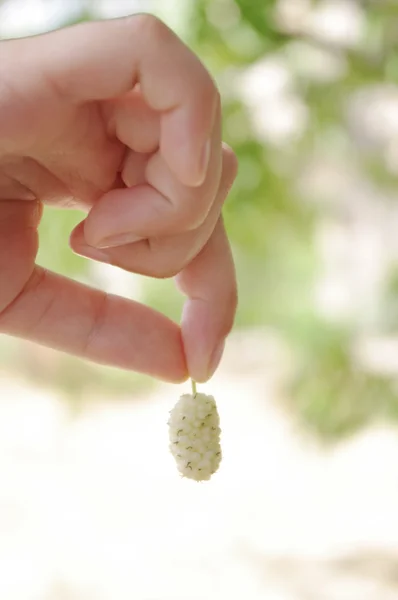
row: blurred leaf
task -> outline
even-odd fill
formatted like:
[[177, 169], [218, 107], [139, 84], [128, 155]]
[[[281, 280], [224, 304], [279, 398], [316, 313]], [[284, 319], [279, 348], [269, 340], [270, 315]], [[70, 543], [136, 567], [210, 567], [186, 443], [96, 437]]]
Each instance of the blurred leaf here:
[[43, 216], [39, 229], [40, 245], [37, 262], [44, 267], [64, 275], [72, 277], [83, 277], [88, 275], [89, 271], [89, 261], [74, 254], [69, 247], [69, 237], [72, 230], [84, 217], [80, 212], [71, 210], [62, 210], [46, 207]]

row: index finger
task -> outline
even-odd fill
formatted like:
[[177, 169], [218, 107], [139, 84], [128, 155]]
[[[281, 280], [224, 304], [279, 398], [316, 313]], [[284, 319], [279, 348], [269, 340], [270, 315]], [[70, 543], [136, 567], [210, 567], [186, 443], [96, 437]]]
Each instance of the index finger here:
[[226, 339], [232, 328], [237, 306], [237, 285], [234, 265], [230, 247], [225, 231], [221, 216], [211, 237], [200, 253], [176, 278], [177, 284], [180, 289], [188, 298], [184, 307], [181, 326], [182, 334], [189, 375], [198, 382], [205, 382], [213, 375], [222, 356]]
[[136, 15], [128, 18], [82, 24], [47, 34], [38, 38], [36, 46], [44, 72], [52, 86], [61, 96], [77, 103], [113, 99], [131, 91], [138, 82], [145, 100], [152, 109], [161, 112], [160, 150], [169, 167], [185, 185], [196, 186], [201, 184], [205, 177], [209, 155], [209, 141], [219, 99], [219, 94], [211, 77], [194, 53], [163, 23], [152, 15]]

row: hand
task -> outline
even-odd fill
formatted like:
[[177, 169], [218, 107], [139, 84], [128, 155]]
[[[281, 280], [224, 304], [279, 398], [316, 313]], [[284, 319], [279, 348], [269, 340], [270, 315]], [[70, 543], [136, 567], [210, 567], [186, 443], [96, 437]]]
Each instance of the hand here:
[[[152, 16], [142, 15], [124, 19], [84, 24], [37, 37], [0, 43], [0, 332], [18, 336], [99, 362], [146, 373], [172, 382], [183, 381], [189, 375], [202, 382], [212, 374], [221, 356], [223, 343], [232, 326], [236, 307], [236, 284], [231, 253], [222, 222], [221, 208], [236, 175], [236, 160], [232, 152], [221, 144], [220, 101], [215, 85], [199, 61], [168, 28]], [[44, 204], [83, 209], [88, 215], [72, 233], [70, 243], [76, 253], [138, 273], [156, 277], [176, 276], [177, 285], [188, 297], [180, 327], [161, 314], [132, 301], [104, 293], [52, 273], [35, 264], [38, 242], [37, 230]]]

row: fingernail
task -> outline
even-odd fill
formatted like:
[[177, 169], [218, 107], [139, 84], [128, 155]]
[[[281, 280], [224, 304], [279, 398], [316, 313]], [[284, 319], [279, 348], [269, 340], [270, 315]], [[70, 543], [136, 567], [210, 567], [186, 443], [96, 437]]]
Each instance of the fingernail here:
[[96, 244], [96, 248], [111, 248], [125, 245], [133, 243], [140, 241], [144, 238], [138, 236], [131, 233], [126, 233], [108, 237], [100, 241]]
[[212, 377], [219, 365], [224, 351], [225, 345], [225, 340], [223, 340], [216, 348], [213, 353], [210, 360], [209, 365], [208, 374], [208, 378]]
[[85, 245], [75, 249], [75, 252], [82, 256], [101, 262], [106, 263], [110, 263], [110, 258], [109, 254], [103, 251], [93, 247]]
[[210, 158], [211, 150], [211, 141], [209, 138], [205, 144], [203, 148], [199, 166], [199, 172], [198, 185], [202, 184], [206, 176]]

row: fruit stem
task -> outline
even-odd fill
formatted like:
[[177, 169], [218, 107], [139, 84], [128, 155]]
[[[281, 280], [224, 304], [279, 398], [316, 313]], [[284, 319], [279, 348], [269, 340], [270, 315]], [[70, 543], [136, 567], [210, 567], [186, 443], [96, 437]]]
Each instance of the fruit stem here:
[[196, 397], [197, 391], [196, 382], [193, 380], [191, 380], [192, 392], [194, 398]]

